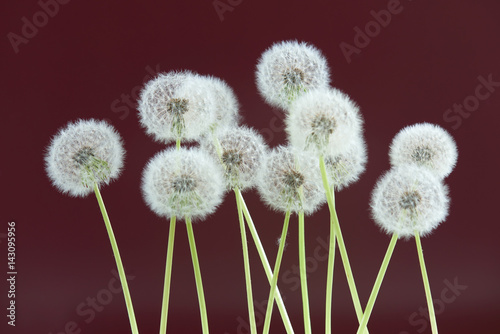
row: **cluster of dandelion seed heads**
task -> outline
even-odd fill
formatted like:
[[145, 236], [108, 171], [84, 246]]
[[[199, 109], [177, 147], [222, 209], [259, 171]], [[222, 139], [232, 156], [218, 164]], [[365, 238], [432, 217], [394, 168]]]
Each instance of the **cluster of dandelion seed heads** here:
[[450, 174], [456, 163], [458, 155], [456, 145], [453, 139], [447, 131], [436, 125], [427, 123], [419, 123], [403, 128], [393, 139], [390, 149], [390, 161], [393, 166], [398, 166], [406, 164], [411, 164], [421, 166], [426, 168], [440, 178], [444, 178]]
[[360, 135], [356, 140], [351, 143], [343, 153], [339, 154], [325, 154], [324, 159], [330, 186], [339, 191], [357, 181], [362, 173], [365, 171], [367, 160], [367, 154], [366, 145], [362, 137]]
[[410, 238], [417, 232], [423, 236], [431, 232], [447, 217], [449, 204], [448, 190], [441, 180], [428, 170], [417, 166], [405, 165], [393, 168], [379, 179], [372, 194], [371, 207], [373, 218], [383, 231], [389, 234], [397, 233], [399, 237]]
[[325, 58], [318, 49], [311, 45], [294, 41], [284, 41], [279, 43], [274, 44], [262, 54], [257, 66], [257, 84], [259, 92], [270, 105], [287, 110], [292, 102], [299, 96], [305, 92], [316, 89], [328, 87], [330, 81], [328, 64]]
[[310, 150], [317, 154], [323, 154], [327, 151], [333, 154], [340, 154], [356, 140], [362, 135], [362, 121], [358, 107], [347, 95], [336, 89], [322, 89], [306, 93], [296, 100], [292, 105], [286, 121], [286, 128], [289, 140], [291, 145], [301, 150]]
[[77, 197], [83, 197], [92, 192], [94, 183], [100, 186], [108, 183], [113, 179], [118, 177], [122, 169], [124, 156], [125, 155], [121, 138], [112, 126], [105, 122], [91, 119], [89, 120], [80, 120], [70, 123], [53, 137], [46, 154], [45, 159], [46, 171], [54, 186], [62, 192]]
[[201, 76], [188, 71], [178, 72], [172, 72], [161, 74], [147, 83], [141, 92], [138, 104], [140, 123], [155, 140], [162, 142], [167, 142], [179, 139], [190, 141], [198, 139], [203, 134], [209, 130], [216, 120], [216, 110], [218, 106], [211, 88], [213, 83]]
[[246, 190], [255, 186], [257, 172], [261, 166], [264, 156], [267, 152], [267, 148], [261, 135], [251, 128], [245, 127], [239, 127], [235, 128], [224, 128], [217, 132], [213, 140], [208, 139], [202, 142], [202, 147], [214, 157], [220, 161], [223, 166], [227, 189], [233, 189], [237, 187], [242, 191]]
[[143, 197], [148, 205], [156, 214], [170, 218], [174, 216], [181, 218], [188, 216], [194, 219], [202, 219], [215, 211], [222, 201], [225, 190], [224, 180], [221, 168], [212, 157], [205, 152], [197, 148], [170, 148], [159, 153], [150, 160], [144, 170], [142, 180]]
[[306, 214], [311, 214], [318, 209], [325, 202], [325, 198], [319, 168], [317, 162], [317, 158], [307, 152], [297, 151], [290, 147], [278, 146], [271, 151], [266, 158], [259, 173], [258, 182], [258, 190], [264, 202], [274, 209], [280, 211], [285, 212], [289, 211], [297, 213], [302, 210]]

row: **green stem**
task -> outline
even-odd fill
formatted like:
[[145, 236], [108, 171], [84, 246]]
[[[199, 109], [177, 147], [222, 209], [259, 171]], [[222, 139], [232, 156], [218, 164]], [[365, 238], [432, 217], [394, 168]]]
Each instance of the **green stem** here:
[[202, 282], [201, 272], [198, 258], [194, 236], [192, 225], [190, 217], [187, 216], [185, 217], [189, 243], [192, 259], [195, 277], [198, 296], [200, 312], [202, 326], [202, 330], [203, 334], [208, 334], [209, 332], [207, 312]]
[[[330, 212], [330, 213], [333, 218], [333, 224], [335, 235], [337, 240], [340, 253], [349, 287], [355, 310], [358, 321], [358, 323], [361, 323], [363, 313], [353, 276], [347, 253], [335, 207], [334, 191], [330, 189], [323, 155], [319, 157], [320, 167], [324, 187]], [[367, 329], [364, 333], [368, 333]]]
[[239, 189], [237, 186], [234, 190], [236, 199], [237, 208], [241, 234], [242, 245], [244, 265], [246, 286], [247, 297], [248, 311], [249, 313], [250, 331], [251, 334], [257, 334], [257, 329], [254, 308], [251, 278], [250, 265], [249, 260], [247, 239], [246, 234], [246, 229], [242, 209], [240, 198], [238, 195]]
[[387, 269], [389, 263], [395, 247], [396, 243], [398, 239], [398, 236], [395, 232], [392, 237], [384, 258], [371, 293], [360, 325], [358, 329], [357, 334], [361, 334], [365, 330], [371, 314], [379, 291]]
[[304, 328], [306, 334], [310, 334], [311, 332], [310, 314], [307, 281], [306, 259], [305, 250], [305, 236], [304, 211], [301, 210], [299, 213], [299, 266], [301, 286], [303, 308]]
[[[265, 272], [270, 285], [272, 284], [272, 278], [273, 273], [266, 254], [257, 231], [254, 224], [241, 192], [237, 188], [237, 195], [240, 199], [240, 203], [242, 204], [242, 208], [251, 234], [253, 239], [260, 258]], [[278, 287], [276, 287], [275, 299], [283, 321], [287, 334], [294, 334], [294, 332], [288, 315], [282, 298]]]
[[287, 234], [290, 217], [290, 211], [287, 211], [285, 217], [277, 256], [274, 268], [271, 284], [270, 292], [267, 306], [265, 319], [263, 331], [263, 334], [269, 334], [270, 324], [271, 318], [274, 301], [275, 291], [277, 287], [278, 276], [282, 258], [284, 249], [285, 242]]
[[172, 269], [174, 242], [176, 222], [176, 216], [172, 216], [170, 220], [169, 236], [168, 238], [167, 253], [165, 273], [165, 277], [163, 295], [161, 316], [160, 329], [160, 334], [166, 334], [169, 301]]
[[119, 251], [114, 234], [106, 209], [101, 195], [99, 189], [98, 185], [95, 183], [93, 184], [94, 190], [101, 212], [108, 234], [113, 252], [115, 259], [126, 304], [127, 309], [132, 332], [133, 334], [137, 334], [139, 333], [135, 317], [134, 311], [130, 294], [125, 273], [123, 265], [121, 259]]
[[332, 307], [332, 303], [333, 283], [334, 265], [336, 245], [335, 230], [333, 224], [333, 215], [331, 215], [330, 220], [330, 240], [329, 251], [328, 264], [327, 275], [326, 298], [326, 303], [325, 326], [325, 334], [331, 334], [331, 329]]
[[417, 249], [421, 270], [426, 296], [427, 303], [429, 312], [429, 316], [431, 325], [432, 333], [437, 334], [438, 332], [437, 324], [436, 319], [430, 287], [424, 259], [422, 247], [419, 234], [416, 230], [415, 233], [415, 238]]
[[176, 140], [176, 149], [179, 150], [180, 150], [181, 146], [181, 140], [182, 139], [178, 138]]

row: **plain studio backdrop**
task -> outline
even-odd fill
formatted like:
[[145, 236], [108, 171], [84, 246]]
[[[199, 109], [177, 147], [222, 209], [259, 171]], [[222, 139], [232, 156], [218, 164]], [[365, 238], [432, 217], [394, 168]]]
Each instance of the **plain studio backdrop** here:
[[[450, 190], [451, 204], [448, 219], [422, 242], [441, 333], [492, 333], [498, 330], [500, 288], [498, 202], [498, 131], [500, 104], [500, 3], [492, 0], [252, 1], [248, 0], [192, 1], [105, 1], [33, 0], [29, 1], [3, 1], [0, 7], [2, 104], [0, 177], [2, 181], [0, 212], [0, 314], [2, 333], [131, 333], [123, 296], [117, 287], [114, 258], [94, 195], [81, 200], [60, 194], [45, 175], [43, 157], [51, 137], [70, 120], [94, 118], [108, 120], [123, 136], [127, 153], [124, 172], [118, 180], [102, 189], [123, 259], [141, 333], [156, 333], [159, 325], [168, 229], [168, 222], [148, 210], [140, 191], [141, 172], [149, 159], [166, 145], [154, 142], [139, 125], [135, 100], [144, 83], [160, 72], [185, 69], [222, 78], [233, 88], [240, 102], [242, 122], [259, 130], [271, 147], [286, 143], [282, 112], [267, 105], [256, 90], [255, 65], [262, 52], [279, 40], [307, 41], [321, 50], [329, 62], [333, 86], [350, 95], [359, 105], [364, 118], [369, 161], [359, 181], [336, 195], [338, 212], [357, 287], [364, 308], [390, 238], [381, 232], [370, 217], [369, 198], [378, 177], [389, 168], [388, 147], [395, 134], [405, 126], [420, 122], [438, 123], [456, 139], [459, 150], [458, 165], [445, 181]], [[229, 193], [216, 213], [195, 226], [211, 333], [247, 333], [247, 313], [241, 245], [234, 195]], [[397, 244], [369, 324], [370, 333], [429, 333], [424, 292], [414, 239]], [[168, 333], [201, 333], [201, 326], [192, 266], [185, 229], [181, 221], [177, 226]], [[327, 207], [306, 219], [306, 244], [312, 327], [315, 334], [324, 331], [326, 267], [326, 245], [330, 227]], [[292, 217], [279, 283], [296, 333], [303, 333], [302, 308], [298, 277], [297, 216]], [[244, 194], [270, 260], [273, 265], [284, 215], [268, 210], [254, 190]], [[333, 300], [333, 333], [355, 333], [357, 322], [340, 258], [337, 252]], [[249, 243], [257, 321], [260, 326], [269, 288], [254, 245]], [[7, 223], [16, 222], [15, 298], [8, 297]], [[276, 308], [271, 326], [272, 333], [285, 333]], [[15, 300], [16, 327], [7, 325], [10, 301]]]

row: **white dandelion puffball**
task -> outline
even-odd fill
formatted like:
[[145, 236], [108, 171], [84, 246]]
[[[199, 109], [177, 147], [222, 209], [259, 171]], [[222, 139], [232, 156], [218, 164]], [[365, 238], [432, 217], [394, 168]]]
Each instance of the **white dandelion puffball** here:
[[329, 69], [326, 59], [318, 49], [311, 45], [303, 42], [291, 41], [285, 41], [274, 44], [264, 52], [258, 62], [256, 76], [257, 86], [260, 93], [267, 102], [271, 105], [286, 110], [294, 99], [303, 93], [315, 89], [328, 87], [330, 80]]
[[197, 148], [170, 148], [159, 153], [150, 160], [144, 170], [142, 180], [142, 189], [144, 198], [149, 207], [157, 214], [169, 218], [176, 216], [181, 219], [187, 216], [193, 219], [202, 219], [215, 211], [222, 201], [225, 190], [224, 180], [221, 168], [207, 153]]
[[279, 211], [286, 212], [289, 210], [296, 213], [303, 210], [305, 214], [311, 214], [318, 209], [325, 201], [325, 197], [319, 168], [316, 157], [307, 152], [299, 152], [290, 147], [278, 146], [271, 151], [265, 160], [258, 177], [258, 190], [263, 200], [271, 207]]
[[215, 120], [211, 127], [212, 128], [236, 127], [239, 121], [239, 104], [235, 94], [231, 87], [224, 81], [218, 78], [211, 76], [200, 76], [200, 80], [204, 82], [209, 93], [213, 96], [215, 105], [214, 107], [216, 115]]
[[328, 151], [332, 153], [341, 153], [347, 149], [351, 144], [355, 140], [362, 134], [362, 119], [360, 115], [358, 106], [345, 94], [337, 89], [321, 89], [306, 93], [293, 102], [288, 116], [286, 120], [286, 130], [291, 145], [301, 150], [310, 150], [319, 155]]
[[426, 167], [440, 178], [444, 178], [450, 174], [456, 164], [458, 155], [457, 148], [455, 142], [449, 133], [445, 130], [437, 125], [426, 123], [419, 123], [403, 128], [394, 138], [390, 147], [390, 161], [393, 166], [399, 166], [405, 164], [412, 164]]
[[70, 123], [59, 131], [53, 138], [49, 146], [45, 157], [46, 171], [54, 186], [63, 193], [82, 198], [92, 192], [94, 183], [98, 185], [107, 184], [113, 179], [118, 177], [122, 169], [125, 154], [122, 141], [120, 136], [113, 127], [104, 121], [91, 120], [80, 120]]
[[181, 72], [171, 72], [162, 74], [146, 83], [145, 87], [141, 92], [138, 104], [140, 123], [155, 140], [165, 143], [179, 139], [190, 141], [195, 140], [210, 129], [216, 118], [215, 110], [217, 105], [206, 80], [199, 75], [187, 71]]
[[399, 237], [410, 238], [416, 232], [423, 236], [430, 233], [434, 229], [447, 217], [449, 204], [448, 189], [439, 178], [425, 168], [408, 165], [393, 168], [379, 179], [372, 194], [371, 203], [372, 214], [375, 221], [387, 234], [397, 233]]
[[202, 142], [202, 148], [208, 152], [216, 159], [222, 163], [224, 171], [227, 189], [233, 189], [237, 187], [242, 191], [246, 190], [255, 186], [256, 182], [256, 175], [262, 164], [267, 148], [261, 135], [254, 130], [247, 127], [239, 127], [235, 128], [230, 127], [222, 129], [215, 134], [215, 139], [211, 140], [208, 138]]
[[346, 150], [346, 151], [340, 154], [325, 154], [324, 159], [329, 182], [330, 186], [339, 191], [357, 181], [362, 173], [365, 171], [367, 160], [367, 155], [366, 144], [363, 138], [360, 135]]

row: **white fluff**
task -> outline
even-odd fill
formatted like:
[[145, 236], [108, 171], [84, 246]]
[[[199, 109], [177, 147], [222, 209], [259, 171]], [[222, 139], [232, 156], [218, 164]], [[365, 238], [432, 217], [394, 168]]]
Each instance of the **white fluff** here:
[[155, 155], [148, 163], [144, 170], [142, 180], [142, 189], [144, 198], [149, 207], [157, 214], [169, 218], [176, 215], [180, 220], [187, 216], [193, 219], [202, 219], [215, 211], [222, 201], [225, 190], [223, 174], [219, 165], [205, 152], [197, 148], [169, 148]]
[[258, 190], [263, 200], [271, 207], [279, 211], [285, 212], [289, 210], [296, 213], [303, 210], [305, 214], [311, 214], [318, 209], [325, 201], [325, 199], [319, 167], [316, 157], [307, 152], [299, 152], [290, 147], [279, 146], [275, 148], [270, 152], [260, 170], [258, 180]]
[[189, 71], [179, 72], [174, 71], [164, 74], [160, 74], [154, 79], [149, 81], [141, 92], [138, 106], [140, 122], [148, 134], [153, 136], [155, 140], [165, 143], [179, 139], [186, 141], [196, 140], [207, 131], [216, 119], [216, 108], [217, 104], [207, 81], [200, 76]]
[[398, 166], [406, 164], [411, 164], [425, 167], [440, 178], [444, 178], [450, 174], [456, 164], [458, 155], [456, 144], [450, 134], [442, 128], [436, 125], [427, 123], [419, 123], [403, 128], [394, 138], [390, 147], [390, 161], [393, 166]]
[[304, 92], [320, 88], [327, 88], [330, 82], [329, 70], [327, 62], [325, 58], [318, 49], [311, 45], [303, 42], [291, 41], [285, 41], [274, 44], [264, 52], [258, 62], [256, 75], [257, 88], [268, 104], [288, 111], [289, 104]]
[[94, 182], [101, 186], [118, 177], [122, 169], [125, 154], [122, 141], [120, 136], [113, 127], [104, 121], [90, 119], [67, 123], [66, 127], [61, 129], [52, 139], [47, 151], [45, 158], [46, 171], [54, 186], [63, 193], [82, 198], [92, 192]]
[[256, 185], [256, 175], [262, 164], [267, 148], [261, 135], [254, 130], [246, 127], [227, 127], [215, 133], [213, 137], [206, 136], [206, 140], [202, 141], [202, 148], [208, 152], [223, 165], [227, 189], [233, 189], [237, 187], [242, 191], [252, 188]]
[[200, 76], [200, 79], [205, 82], [206, 88], [213, 97], [216, 105], [214, 106], [216, 115], [214, 123], [211, 125], [211, 129], [229, 127], [236, 127], [239, 121], [239, 104], [235, 94], [231, 87], [223, 80], [212, 76]]
[[309, 150], [318, 155], [323, 154], [327, 151], [331, 154], [340, 154], [349, 148], [358, 137], [362, 135], [362, 121], [358, 107], [348, 96], [337, 89], [319, 89], [304, 94], [292, 103], [290, 111], [286, 121], [286, 130], [291, 145], [301, 150]]
[[330, 187], [334, 187], [337, 192], [357, 181], [361, 175], [365, 170], [367, 159], [367, 155], [366, 144], [362, 136], [358, 136], [347, 148], [344, 153], [338, 154], [325, 154], [324, 158]]
[[448, 190], [441, 180], [428, 170], [421, 167], [409, 165], [405, 165], [392, 169], [380, 178], [376, 185], [372, 194], [371, 203], [372, 214], [375, 221], [387, 234], [397, 233], [399, 237], [413, 237], [416, 230], [421, 236], [428, 234], [447, 218], [449, 203]]

